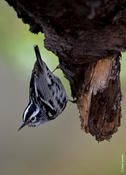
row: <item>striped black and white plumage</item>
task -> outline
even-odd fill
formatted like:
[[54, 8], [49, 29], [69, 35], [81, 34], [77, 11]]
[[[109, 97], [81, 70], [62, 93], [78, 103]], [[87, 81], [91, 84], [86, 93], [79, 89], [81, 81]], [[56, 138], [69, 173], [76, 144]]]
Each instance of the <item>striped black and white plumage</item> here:
[[34, 49], [35, 49], [36, 57], [37, 59], [33, 69], [30, 82], [29, 99], [29, 103], [27, 107], [24, 112], [23, 117], [23, 122], [19, 130], [25, 126], [25, 125], [32, 126], [37, 126], [45, 122], [55, 119], [64, 109], [68, 100], [64, 87], [61, 82], [59, 78], [54, 75], [48, 68], [44, 62], [41, 58], [38, 46], [35, 46]]

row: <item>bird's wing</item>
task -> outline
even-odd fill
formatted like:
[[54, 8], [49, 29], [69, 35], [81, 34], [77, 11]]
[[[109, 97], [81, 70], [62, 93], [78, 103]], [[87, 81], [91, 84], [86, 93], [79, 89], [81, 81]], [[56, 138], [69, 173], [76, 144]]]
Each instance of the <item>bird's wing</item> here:
[[40, 97], [41, 101], [47, 105], [53, 110], [54, 110], [54, 108], [53, 104], [50, 104], [50, 100], [51, 101], [53, 102], [52, 97], [52, 93], [51, 93], [49, 88], [48, 83], [45, 76], [40, 73], [39, 77], [35, 77], [34, 85], [35, 89], [36, 96]]

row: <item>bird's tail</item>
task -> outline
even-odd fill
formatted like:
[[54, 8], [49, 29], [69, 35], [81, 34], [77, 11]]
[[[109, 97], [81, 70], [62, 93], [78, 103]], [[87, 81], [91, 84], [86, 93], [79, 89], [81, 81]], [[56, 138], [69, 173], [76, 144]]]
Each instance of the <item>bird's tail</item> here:
[[43, 71], [43, 69], [45, 66], [45, 64], [41, 57], [40, 53], [39, 48], [36, 44], [34, 47], [34, 48], [36, 56], [37, 61], [41, 68]]

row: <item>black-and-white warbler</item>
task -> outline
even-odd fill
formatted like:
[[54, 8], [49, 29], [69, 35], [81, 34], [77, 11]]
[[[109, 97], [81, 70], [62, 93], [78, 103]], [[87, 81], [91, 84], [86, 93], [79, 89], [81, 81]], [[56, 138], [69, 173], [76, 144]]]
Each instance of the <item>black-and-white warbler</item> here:
[[33, 69], [30, 82], [29, 97], [29, 103], [27, 107], [24, 112], [23, 117], [23, 122], [19, 129], [17, 130], [19, 130], [25, 126], [27, 125], [30, 126], [37, 126], [45, 122], [55, 119], [64, 109], [68, 100], [64, 87], [61, 82], [59, 78], [54, 75], [48, 68], [45, 63], [41, 58], [41, 57], [38, 46], [35, 46], [34, 49], [35, 49], [36, 57], [37, 59]]

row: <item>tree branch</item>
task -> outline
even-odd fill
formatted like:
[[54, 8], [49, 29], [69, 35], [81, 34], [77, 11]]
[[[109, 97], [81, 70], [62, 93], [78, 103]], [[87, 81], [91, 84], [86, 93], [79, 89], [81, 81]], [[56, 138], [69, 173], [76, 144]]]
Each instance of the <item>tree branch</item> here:
[[106, 139], [106, 140], [110, 139], [113, 133], [115, 133], [120, 125], [121, 111], [121, 107], [120, 103], [121, 99], [120, 80], [120, 65], [119, 61], [120, 57], [120, 52], [126, 50], [126, 0], [121, 1], [119, 0], [66, 0], [40, 0], [36, 1], [14, 0], [6, 0], [16, 11], [19, 18], [22, 18], [23, 22], [30, 24], [30, 31], [34, 33], [43, 32], [45, 35], [45, 39], [44, 43], [46, 48], [51, 51], [59, 57], [60, 66], [64, 73], [65, 77], [69, 80], [71, 87], [73, 97], [77, 98], [77, 102], [80, 113], [81, 123], [82, 128], [87, 132], [91, 133], [99, 141]]

